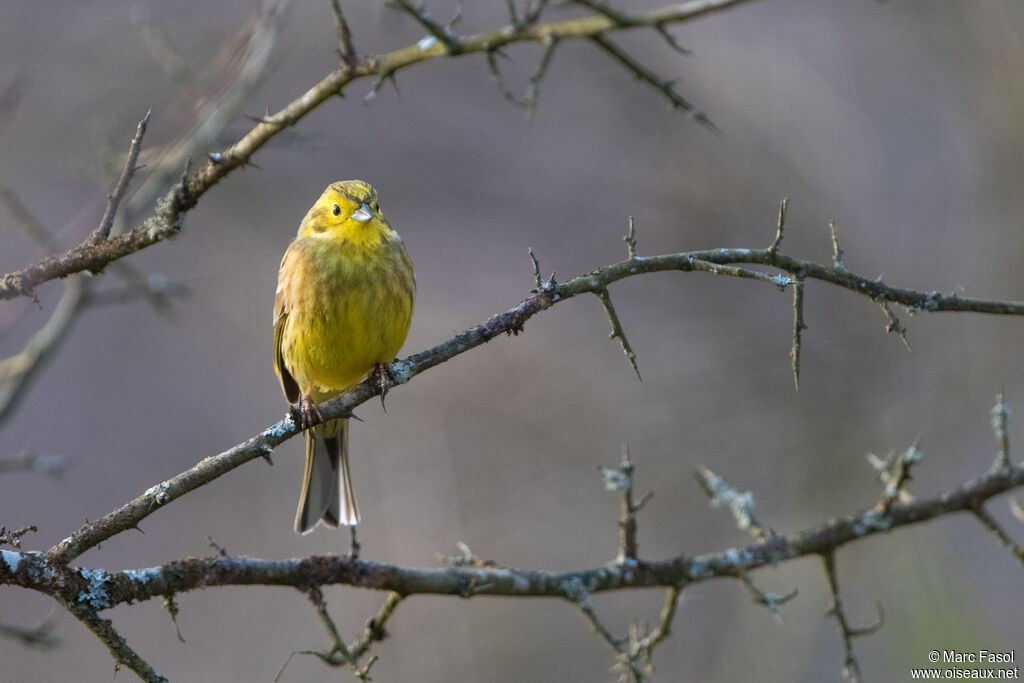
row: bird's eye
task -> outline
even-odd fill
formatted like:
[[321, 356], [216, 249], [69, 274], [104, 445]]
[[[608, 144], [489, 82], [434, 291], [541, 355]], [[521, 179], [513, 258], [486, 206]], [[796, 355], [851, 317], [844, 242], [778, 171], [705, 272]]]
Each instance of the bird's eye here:
[[334, 204], [332, 210], [333, 215], [336, 216], [340, 215], [341, 211], [341, 207], [337, 204]]

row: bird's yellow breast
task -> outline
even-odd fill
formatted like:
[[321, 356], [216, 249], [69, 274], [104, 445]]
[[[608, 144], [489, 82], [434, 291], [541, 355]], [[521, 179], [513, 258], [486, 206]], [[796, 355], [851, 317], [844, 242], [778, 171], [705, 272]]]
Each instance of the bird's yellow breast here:
[[319, 402], [354, 386], [377, 364], [393, 361], [404, 341], [411, 321], [415, 288], [411, 262], [398, 235], [384, 223], [379, 230], [369, 230], [365, 239], [353, 239], [330, 233], [301, 235], [291, 243], [282, 262], [279, 290], [286, 316], [280, 339], [282, 360], [303, 393], [312, 387], [314, 399]]

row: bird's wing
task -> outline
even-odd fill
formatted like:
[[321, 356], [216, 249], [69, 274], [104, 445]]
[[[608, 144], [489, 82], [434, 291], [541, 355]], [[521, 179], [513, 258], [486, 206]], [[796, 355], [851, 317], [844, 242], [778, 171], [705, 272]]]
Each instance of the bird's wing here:
[[[279, 282], [274, 301], [274, 369], [280, 380], [283, 391], [288, 401], [293, 404], [298, 403], [301, 391], [296, 381], [288, 369], [284, 359], [283, 350], [283, 338], [288, 316], [285, 300], [285, 285], [279, 276]], [[292, 249], [288, 248], [282, 260], [282, 272], [284, 272], [284, 266]]]

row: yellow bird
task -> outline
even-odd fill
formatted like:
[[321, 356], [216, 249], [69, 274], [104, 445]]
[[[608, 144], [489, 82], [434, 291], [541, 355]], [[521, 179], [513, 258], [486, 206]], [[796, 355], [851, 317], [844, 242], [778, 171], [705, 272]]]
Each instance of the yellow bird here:
[[306, 430], [305, 467], [301, 495], [295, 521], [295, 532], [307, 533], [321, 520], [328, 526], [356, 525], [360, 519], [348, 459], [348, 418], [322, 422], [317, 404], [350, 389], [371, 372], [385, 373], [406, 339], [413, 311], [416, 285], [412, 262], [401, 239], [381, 212], [376, 190], [364, 181], [350, 180], [331, 183], [308, 212], [283, 257], [279, 272], [274, 308], [274, 367], [287, 400], [297, 408], [301, 428]]

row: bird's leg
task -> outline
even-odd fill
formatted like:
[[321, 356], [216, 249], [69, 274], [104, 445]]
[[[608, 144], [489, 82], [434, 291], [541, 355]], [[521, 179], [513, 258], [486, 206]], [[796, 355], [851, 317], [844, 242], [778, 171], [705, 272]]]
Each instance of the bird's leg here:
[[386, 413], [386, 406], [384, 401], [389, 389], [397, 383], [391, 367], [391, 363], [376, 363], [371, 371], [370, 376], [379, 386], [381, 391], [380, 395], [383, 409]]
[[302, 430], [306, 430], [325, 421], [312, 396], [311, 386], [305, 394], [301, 396], [297, 407], [293, 406], [292, 416]]
[[354, 560], [359, 558], [360, 545], [357, 540], [356, 525], [349, 525], [350, 533], [350, 546], [349, 559]]

